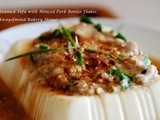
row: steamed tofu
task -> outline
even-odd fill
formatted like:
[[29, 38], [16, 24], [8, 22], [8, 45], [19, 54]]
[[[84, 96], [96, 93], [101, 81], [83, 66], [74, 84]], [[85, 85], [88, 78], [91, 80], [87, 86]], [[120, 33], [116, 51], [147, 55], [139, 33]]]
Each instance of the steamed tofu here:
[[147, 55], [140, 50], [135, 42], [129, 42], [119, 33], [113, 30], [105, 32], [91, 24], [81, 23], [67, 28], [61, 25], [55, 30], [44, 33], [39, 37], [33, 40], [20, 41], [16, 43], [11, 47], [6, 56], [7, 62], [3, 62], [0, 68], [0, 75], [6, 84], [11, 90], [19, 102], [21, 103], [28, 114], [33, 120], [145, 120], [160, 119], [160, 77], [155, 66], [151, 64], [151, 62]]

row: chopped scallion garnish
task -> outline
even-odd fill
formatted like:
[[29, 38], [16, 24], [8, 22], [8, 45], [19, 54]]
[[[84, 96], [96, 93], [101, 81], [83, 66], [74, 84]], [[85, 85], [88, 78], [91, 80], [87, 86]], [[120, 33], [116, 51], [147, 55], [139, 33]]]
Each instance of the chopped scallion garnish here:
[[123, 72], [123, 74], [127, 76], [130, 80], [133, 80], [134, 76], [128, 74]]
[[127, 41], [125, 37], [120, 33], [118, 33], [117, 36], [114, 37], [124, 40], [126, 42]]
[[6, 62], [11, 60], [20, 58], [26, 56], [36, 54], [44, 53], [50, 51], [55, 51], [57, 49], [51, 48], [47, 49], [39, 49], [32, 51], [19, 55], [12, 57], [4, 61]]
[[89, 24], [93, 24], [93, 23], [89, 17], [85, 15], [84, 15], [80, 17], [80, 22], [83, 22]]
[[120, 33], [114, 30], [111, 30], [110, 33], [116, 38], [118, 38], [124, 41], [125, 42], [127, 42], [127, 39]]
[[127, 74], [123, 72], [120, 72], [122, 71], [118, 68], [116, 69], [111, 70], [110, 69], [109, 74], [113, 75], [117, 75], [120, 81], [119, 81], [122, 87], [122, 88], [127, 89], [131, 86], [130, 81], [131, 80], [133, 79], [133, 76]]
[[123, 59], [123, 58], [120, 54], [116, 59], [120, 61], [124, 60]]
[[84, 59], [81, 53], [81, 52], [78, 51], [74, 54], [76, 54], [76, 62], [78, 65], [82, 65], [84, 63]]
[[38, 39], [42, 41], [47, 40], [51, 40], [51, 35], [49, 34], [45, 34], [47, 35], [42, 34]]
[[86, 48], [85, 47], [84, 52], [95, 53], [97, 53], [97, 51], [92, 49]]
[[88, 16], [84, 15], [80, 17], [80, 22], [83, 22], [88, 24], [92, 24], [97, 30], [97, 31], [101, 32], [102, 30], [102, 28], [100, 24], [94, 24], [90, 18]]
[[60, 24], [62, 31], [65, 36], [68, 40], [69, 41], [71, 42], [72, 47], [75, 47], [75, 42], [72, 37], [68, 29], [67, 29], [62, 25]]
[[148, 56], [144, 56], [144, 57], [143, 61], [144, 65], [150, 65], [151, 63], [151, 62]]
[[102, 28], [100, 24], [97, 24], [93, 26], [100, 32], [102, 31]]
[[39, 49], [47, 49], [50, 48], [46, 45], [40, 44]]
[[52, 33], [54, 37], [58, 37], [57, 38], [62, 36], [62, 34], [60, 30], [59, 29], [55, 29]]
[[69, 32], [71, 35], [75, 35], [76, 34], [75, 31], [71, 30], [69, 30]]
[[122, 80], [126, 77], [127, 77], [131, 80], [135, 77], [133, 76], [123, 72], [118, 68], [116, 69], [111, 69], [109, 72], [109, 74], [114, 75], [116, 74], [119, 78], [121, 80]]
[[131, 85], [130, 81], [126, 78], [125, 80], [120, 81], [120, 84], [123, 89], [128, 89]]
[[110, 74], [113, 75], [117, 75], [119, 78], [121, 82], [125, 77], [125, 75], [121, 72], [119, 68], [111, 70], [110, 69]]

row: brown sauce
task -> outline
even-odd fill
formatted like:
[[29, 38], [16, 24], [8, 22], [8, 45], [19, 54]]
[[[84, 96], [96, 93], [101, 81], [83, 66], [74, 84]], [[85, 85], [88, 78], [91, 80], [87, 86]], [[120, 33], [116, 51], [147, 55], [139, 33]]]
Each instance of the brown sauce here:
[[159, 75], [160, 73], [160, 60], [154, 57], [149, 58], [151, 59], [152, 63], [152, 64], [156, 66], [158, 70]]
[[5, 85], [0, 78], [0, 120], [30, 120], [26, 113], [24, 111], [22, 107], [18, 102], [13, 96], [10, 91]]

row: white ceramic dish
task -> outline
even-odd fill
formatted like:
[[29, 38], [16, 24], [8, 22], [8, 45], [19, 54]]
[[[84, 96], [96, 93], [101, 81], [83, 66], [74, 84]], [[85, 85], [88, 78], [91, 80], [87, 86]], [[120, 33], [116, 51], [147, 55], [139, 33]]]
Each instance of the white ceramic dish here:
[[[17, 61], [13, 61], [6, 63], [0, 68], [0, 71], [2, 78], [8, 86], [21, 102], [26, 110], [31, 116], [35, 120], [151, 120], [160, 119], [160, 104], [159, 100], [160, 96], [160, 80], [158, 80], [149, 86], [147, 87], [137, 87], [136, 89], [130, 90], [116, 94], [111, 94], [107, 93], [99, 96], [93, 96], [89, 97], [85, 96], [68, 96], [54, 95], [46, 89], [45, 90], [37, 88], [35, 89], [33, 85], [29, 82], [26, 87], [23, 86], [26, 81], [27, 73]], [[95, 19], [95, 22], [99, 22], [106, 26], [112, 27], [118, 30], [130, 39], [137, 41], [140, 47], [145, 51], [152, 55], [157, 56], [160, 49], [158, 46], [158, 42], [160, 38], [160, 32], [154, 29], [118, 20], [99, 19]], [[39, 36], [43, 32], [56, 27], [58, 22], [46, 22], [44, 23], [36, 23], [26, 24], [5, 30], [0, 33], [0, 44], [1, 58], [3, 58], [13, 43], [18, 40], [30, 39]], [[60, 21], [64, 24], [69, 25], [78, 22], [78, 19], [68, 19]], [[18, 51], [9, 51], [10, 55], [14, 56]], [[19, 92], [22, 94], [18, 96]], [[23, 47], [22, 45], [18, 47]]]

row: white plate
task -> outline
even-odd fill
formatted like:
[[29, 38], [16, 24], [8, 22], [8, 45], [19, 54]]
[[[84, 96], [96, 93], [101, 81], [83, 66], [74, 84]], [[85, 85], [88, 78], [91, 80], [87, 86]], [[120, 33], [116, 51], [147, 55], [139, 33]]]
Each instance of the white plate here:
[[[160, 104], [159, 100], [160, 96], [160, 84], [159, 80], [147, 88], [144, 89], [140, 87], [139, 88], [115, 94], [111, 94], [107, 93], [100, 96], [85, 96], [81, 97], [77, 96], [63, 96], [54, 95], [46, 90], [41, 90], [35, 87], [30, 81], [23, 91], [21, 88], [25, 87], [23, 86], [28, 80], [28, 75], [26, 71], [18, 72], [25, 69], [16, 61], [12, 61], [3, 65], [0, 70], [2, 77], [5, 81], [6, 85], [8, 85], [11, 89], [14, 94], [17, 94], [20, 89], [22, 94], [19, 98], [28, 114], [34, 119], [39, 120], [83, 120], [118, 120], [116, 119], [122, 120], [126, 119], [135, 120], [151, 120], [160, 118]], [[119, 20], [99, 19], [94, 19], [94, 23], [98, 22], [106, 26], [112, 27], [123, 33], [127, 38], [132, 39], [137, 41], [142, 49], [150, 54], [157, 56], [159, 52], [158, 41], [160, 38], [160, 31], [155, 29], [136, 24], [131, 23]], [[5, 30], [0, 33], [0, 48], [2, 52], [2, 56], [4, 56], [8, 49], [15, 41], [19, 40], [30, 39], [39, 36], [43, 32], [54, 28], [58, 25], [56, 21], [54, 22], [50, 22], [36, 23], [26, 24], [15, 27]], [[65, 19], [60, 22], [65, 25], [70, 25], [79, 21], [76, 18], [74, 19]], [[31, 96], [35, 96], [35, 99], [32, 98]], [[31, 102], [36, 104], [28, 104]], [[3, 73], [8, 73], [9, 75], [5, 74]]]
[[[117, 30], [126, 36], [129, 40], [133, 40], [137, 42], [139, 46], [144, 52], [148, 53], [148, 54], [160, 59], [160, 48], [159, 44], [160, 40], [160, 30], [155, 28], [140, 24], [131, 22], [124, 21], [124, 20], [115, 19], [95, 18], [97, 19], [93, 19], [95, 23], [101, 23], [102, 25], [111, 27]], [[2, 60], [2, 58], [8, 50], [11, 45], [18, 40], [31, 39], [39, 36], [41, 33], [51, 29], [53, 29], [58, 26], [58, 22], [55, 20], [56, 21], [46, 22], [37, 22], [20, 25], [10, 28], [0, 32], [0, 60]], [[77, 18], [69, 18], [71, 19], [66, 19], [58, 20], [65, 25], [71, 25], [79, 22], [79, 19]]]

